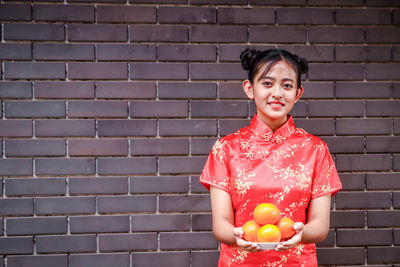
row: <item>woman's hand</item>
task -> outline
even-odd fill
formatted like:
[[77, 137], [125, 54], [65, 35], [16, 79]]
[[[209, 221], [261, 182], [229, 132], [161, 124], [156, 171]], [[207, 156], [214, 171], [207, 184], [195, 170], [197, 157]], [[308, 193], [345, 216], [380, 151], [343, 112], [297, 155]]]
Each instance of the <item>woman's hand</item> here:
[[251, 252], [256, 252], [260, 250], [260, 248], [258, 244], [253, 242], [247, 241], [243, 239], [243, 231], [241, 227], [239, 227], [233, 229], [233, 233], [236, 239], [236, 243], [238, 247], [240, 247], [245, 250]]
[[275, 250], [279, 251], [283, 251], [294, 247], [298, 245], [297, 244], [301, 242], [304, 226], [305, 225], [301, 222], [296, 222], [293, 226], [293, 227], [296, 232], [296, 234], [290, 239], [284, 242], [282, 242], [277, 245]]

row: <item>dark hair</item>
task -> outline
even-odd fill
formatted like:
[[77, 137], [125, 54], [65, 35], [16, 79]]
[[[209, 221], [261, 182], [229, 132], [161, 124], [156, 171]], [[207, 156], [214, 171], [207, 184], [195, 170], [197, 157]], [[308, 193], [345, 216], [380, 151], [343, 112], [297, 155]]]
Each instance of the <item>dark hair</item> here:
[[260, 77], [264, 77], [269, 71], [274, 64], [279, 61], [283, 60], [290, 64], [293, 68], [297, 75], [297, 87], [301, 87], [301, 74], [307, 73], [308, 69], [308, 64], [307, 60], [291, 53], [285, 50], [279, 49], [271, 49], [263, 51], [259, 51], [252, 49], [248, 48], [242, 52], [240, 56], [242, 68], [248, 71], [248, 79], [253, 83], [255, 76], [264, 65], [267, 64], [265, 69]]

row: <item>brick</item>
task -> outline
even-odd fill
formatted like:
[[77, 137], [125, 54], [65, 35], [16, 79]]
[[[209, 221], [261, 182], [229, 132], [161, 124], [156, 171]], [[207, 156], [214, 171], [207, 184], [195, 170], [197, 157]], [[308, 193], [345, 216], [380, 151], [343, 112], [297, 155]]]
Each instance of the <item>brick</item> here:
[[0, 254], [32, 254], [33, 252], [33, 238], [31, 237], [3, 237], [1, 238], [0, 239]]
[[188, 36], [188, 26], [181, 26], [159, 25], [131, 25], [130, 28], [130, 41], [155, 42], [187, 42], [189, 37]]
[[68, 79], [92, 79], [99, 80], [122, 79], [128, 79], [128, 67], [126, 63], [118, 62], [85, 63], [83, 62], [68, 63]]
[[158, 94], [159, 98], [164, 99], [172, 98], [195, 99], [195, 98], [202, 99], [208, 99], [217, 97], [217, 91], [215, 83], [211, 83], [195, 82], [197, 83], [189, 82], [191, 83], [185, 82], [176, 83], [172, 82], [158, 82]]
[[336, 160], [337, 158], [337, 166], [338, 170], [342, 171], [347, 170], [349, 171], [364, 170], [370, 171], [375, 170], [390, 170], [392, 166], [392, 161], [390, 155], [384, 154], [373, 154], [365, 155], [357, 154], [359, 155], [353, 154], [355, 155], [337, 155]]
[[393, 24], [395, 24], [399, 25], [400, 23], [400, 18], [399, 14], [400, 16], [400, 11], [398, 10], [394, 10], [392, 11], [393, 13]]
[[369, 43], [399, 43], [400, 41], [400, 29], [397, 27], [392, 28], [382, 27], [374, 27], [372, 28], [367, 28], [366, 31], [366, 42]]
[[4, 105], [5, 107], [5, 116], [8, 118], [14, 118], [35, 117], [65, 117], [65, 102], [61, 101], [6, 101]]
[[35, 98], [39, 99], [58, 98], [63, 99], [67, 99], [94, 98], [94, 82], [68, 82], [64, 81], [60, 82], [42, 82], [38, 81], [40, 82], [35, 82], [34, 86], [34, 90]]
[[95, 136], [95, 120], [35, 120], [35, 132], [36, 136], [48, 137], [53, 136]]
[[[264, 42], [271, 43], [304, 43], [307, 41], [307, 37], [306, 28], [301, 26], [250, 26], [249, 31], [249, 42], [264, 43]], [[265, 34], [267, 32], [270, 34]]]
[[97, 21], [102, 23], [103, 22], [111, 22], [132, 23], [136, 23], [140, 22], [147, 23], [156, 22], [156, 6], [112, 6], [98, 5], [97, 8]]
[[64, 25], [56, 24], [35, 24], [17, 23], [19, 24], [13, 23], [4, 24], [4, 40], [24, 40], [47, 41], [59, 41], [64, 40], [65, 34]]
[[400, 243], [400, 234], [399, 230], [395, 229], [394, 230], [394, 244], [397, 245]]
[[364, 116], [364, 101], [340, 101], [334, 100], [336, 101], [328, 100], [317, 100], [313, 101], [308, 101], [308, 113], [310, 117], [328, 117], [335, 116], [339, 117], [354, 116]]
[[190, 144], [190, 150], [192, 155], [208, 155], [217, 139], [218, 138], [192, 138]]
[[5, 196], [25, 196], [29, 195], [33, 196], [38, 195], [65, 195], [66, 191], [66, 183], [65, 179], [57, 178], [29, 178], [25, 179], [19, 178], [21, 179], [5, 179]]
[[11, 98], [31, 98], [32, 96], [31, 87], [31, 83], [29, 82], [0, 82], [0, 98], [4, 99]]
[[374, 134], [372, 135], [381, 134], [391, 134], [391, 124], [392, 124], [390, 119], [357, 119], [345, 118], [341, 118], [336, 120], [336, 133], [339, 135], [367, 135]]
[[353, 64], [333, 63], [329, 64], [319, 63], [315, 63], [313, 64], [309, 64], [309, 69], [308, 76], [310, 80], [364, 80], [364, 72], [362, 64]]
[[96, 266], [101, 267], [112, 266], [129, 267], [129, 254], [115, 253], [117, 254], [105, 254], [101, 255], [97, 254], [93, 255], [78, 254], [74, 254], [69, 256], [69, 262], [71, 267], [84, 266]]
[[98, 120], [98, 132], [99, 136], [156, 136], [156, 120]]
[[345, 265], [352, 264], [364, 264], [365, 260], [365, 253], [364, 248], [318, 248], [317, 251], [318, 264], [324, 265], [347, 264]]
[[[199, 232], [185, 233], [178, 232], [174, 233], [160, 233], [160, 248], [163, 249], [215, 249], [218, 247], [218, 243], [214, 237], [212, 233], [206, 232]], [[197, 240], [197, 242], [187, 242], [190, 240]]]
[[144, 215], [133, 215], [131, 218], [131, 227], [133, 232], [152, 231], [186, 231], [190, 230], [190, 215], [186, 214], [156, 214], [158, 215], [150, 214]]
[[212, 215], [210, 214], [192, 214], [192, 229], [196, 231], [208, 231], [212, 230]]
[[393, 129], [395, 134], [399, 134], [400, 132], [400, 120], [398, 119], [394, 119], [394, 129]]
[[[0, 236], [3, 236], [4, 234], [4, 225], [5, 223], [3, 218], [1, 218], [0, 221], [0, 228], [1, 226], [0, 232]], [[0, 266], [2, 266], [1, 263]], [[2, 185], [1, 188], [2, 190]]]
[[240, 55], [242, 51], [249, 47], [249, 48], [259, 50], [264, 50], [272, 48], [275, 48], [275, 46], [255, 45], [250, 46], [237, 44], [219, 44], [218, 47], [218, 57], [220, 61], [229, 61], [240, 62]]
[[68, 101], [68, 117], [72, 118], [75, 117], [128, 117], [128, 101], [117, 101], [109, 100], [107, 101]]
[[95, 7], [87, 5], [64, 5], [42, 4], [34, 4], [33, 7], [33, 19], [37, 21], [66, 21], [71, 22], [69, 21], [76, 22], [94, 22], [95, 18]]
[[143, 177], [130, 177], [130, 192], [135, 194], [136, 193], [185, 193], [189, 191], [189, 181], [188, 177], [182, 176], [160, 176], [152, 177], [147, 176]]
[[97, 82], [96, 90], [96, 94], [97, 98], [132, 98], [136, 99], [151, 98], [155, 99], [156, 95], [156, 86], [155, 82], [135, 82]]
[[379, 9], [373, 10], [375, 9], [337, 9], [336, 12], [336, 23], [339, 24], [368, 24], [372, 25], [376, 24], [380, 25], [385, 24], [391, 24], [391, 12], [389, 9], [383, 10], [385, 9]]
[[229, 4], [242, 5], [247, 4], [247, 1], [245, 0], [191, 0], [191, 3], [194, 4]]
[[311, 26], [309, 29], [309, 42], [314, 43], [364, 43], [364, 32], [363, 28], [336, 27], [329, 27]]
[[343, 137], [336, 136], [332, 137], [324, 137], [323, 139], [327, 144], [331, 153], [363, 153], [364, 151], [364, 138], [362, 137], [355, 137], [349, 136]]
[[95, 51], [94, 50], [94, 45], [84, 44], [48, 44], [35, 43], [33, 46], [33, 55], [34, 59], [39, 60], [94, 60]]
[[345, 190], [364, 190], [366, 186], [366, 178], [364, 174], [361, 174], [350, 173], [346, 174], [340, 174], [340, 176], [344, 191]]
[[318, 248], [321, 247], [333, 247], [335, 245], [336, 235], [334, 230], [329, 230], [327, 237], [322, 241], [316, 243], [316, 245]]
[[161, 119], [159, 122], [159, 134], [162, 136], [216, 136], [217, 132], [217, 124], [216, 120], [210, 120], [194, 119], [190, 120], [176, 119]]
[[169, 138], [165, 139], [159, 138], [155, 139], [143, 138], [136, 139], [131, 139], [130, 141], [131, 151], [131, 155], [189, 155], [189, 140], [180, 138]]
[[400, 248], [398, 247], [368, 247], [367, 250], [367, 254], [368, 264], [381, 263], [399, 263], [400, 261]]
[[394, 80], [398, 79], [398, 74], [400, 70], [400, 64], [381, 64], [377, 63], [375, 64], [371, 63], [366, 65], [366, 79], [369, 80], [389, 80], [393, 79]]
[[111, 158], [98, 158], [98, 173], [102, 175], [117, 174], [127, 175], [128, 174], [152, 174], [156, 173], [156, 169], [157, 165], [156, 158], [152, 157], [134, 158], [120, 158], [115, 157]]
[[126, 25], [104, 24], [71, 24], [67, 26], [68, 38], [69, 41], [100, 41], [98, 42], [107, 41], [128, 41], [128, 30]]
[[8, 158], [10, 159], [0, 159], [0, 175], [9, 176], [33, 175], [33, 172], [32, 159], [14, 159]]
[[223, 82], [219, 83], [219, 95], [220, 99], [248, 99], [242, 87], [241, 83], [237, 82], [221, 83]]
[[[305, 101], [300, 100], [294, 106], [290, 113], [293, 117], [307, 117], [307, 104], [309, 104]], [[253, 112], [253, 110], [255, 114], [257, 110], [255, 105], [253, 100], [253, 102], [250, 102], [250, 110], [251, 110], [250, 114], [254, 113]]]
[[109, 234], [99, 235], [99, 246], [100, 252], [117, 251], [145, 250], [153, 250], [157, 248], [157, 233], [136, 233], [134, 234]]
[[336, 97], [339, 98], [390, 98], [392, 93], [391, 85], [390, 83], [360, 82], [337, 82], [335, 90], [336, 90]]
[[19, 255], [17, 256], [13, 256], [11, 255], [7, 257], [7, 263], [9, 267], [50, 267], [52, 266], [67, 267], [68, 257], [68, 255], [47, 255], [23, 256]]
[[396, 154], [394, 155], [393, 156], [393, 169], [396, 170], [400, 170], [400, 155]]
[[67, 217], [58, 217], [48, 218], [44, 218], [7, 218], [6, 223], [7, 230], [7, 235], [31, 235], [54, 234], [67, 234]]
[[24, 20], [26, 21], [31, 19], [31, 5], [27, 4], [5, 4], [3, 3], [0, 9], [0, 20]]
[[400, 225], [400, 211], [396, 210], [381, 210], [373, 211], [369, 210], [367, 218], [368, 218], [368, 227], [377, 227], [381, 228], [392, 227], [399, 227]]
[[317, 8], [308, 9], [290, 8], [279, 8], [276, 10], [277, 14], [277, 23], [280, 24], [334, 24], [334, 20], [333, 9]]
[[369, 116], [400, 116], [400, 100], [398, 101], [394, 100], [392, 101], [366, 101], [366, 115]]
[[201, 45], [195, 44], [197, 45], [159, 45], [157, 49], [157, 56], [159, 60], [166, 61], [215, 61], [217, 54], [216, 45]]
[[160, 23], [184, 23], [197, 24], [216, 23], [216, 8], [208, 7], [174, 7], [160, 6], [158, 9], [158, 19]]
[[192, 63], [191, 65], [190, 78], [196, 80], [241, 80], [246, 79], [246, 73], [241, 68], [240, 64], [234, 63]]
[[193, 193], [207, 193], [208, 195], [209, 191], [199, 182], [199, 175], [190, 177], [190, 192]]
[[32, 136], [32, 121], [30, 120], [0, 120], [0, 136], [4, 137], [8, 136], [13, 137], [27, 137]]
[[98, 213], [121, 213], [142, 212], [152, 212], [156, 211], [157, 207], [157, 200], [156, 196], [142, 195], [144, 196], [106, 196], [98, 197]]
[[69, 178], [68, 181], [69, 194], [73, 195], [78, 194], [94, 194], [98, 195], [103, 194], [124, 194], [128, 193], [128, 177], [107, 177], [97, 178], [91, 177], [93, 178]]
[[247, 30], [246, 26], [233, 26], [229, 25], [229, 26], [202, 25], [200, 26], [191, 26], [190, 39], [191, 42], [200, 42], [198, 43], [207, 42], [225, 43], [246, 42], [247, 40]]
[[367, 153], [370, 152], [380, 152], [384, 153], [395, 152], [400, 152], [400, 136], [397, 137], [393, 136], [390, 136], [386, 137], [366, 137], [366, 149]]
[[359, 246], [388, 245], [390, 246], [393, 242], [392, 230], [369, 230], [365, 229], [359, 230], [347, 229], [345, 230], [338, 230], [337, 234], [337, 238], [338, 246]]
[[187, 117], [189, 108], [188, 107], [188, 101], [177, 100], [165, 101], [146, 101], [143, 100], [139, 101], [130, 101], [130, 116], [135, 117]]
[[23, 215], [33, 215], [33, 199], [27, 198], [23, 198], [19, 199], [15, 198], [10, 198], [8, 199], [0, 199], [0, 215], [4, 216], [6, 215], [10, 216]]
[[394, 6], [399, 6], [399, 3], [397, 1], [385, 0], [378, 1], [376, 0], [366, 0], [366, 6], [385, 6], [389, 5]]
[[4, 44], [0, 44], [0, 59], [5, 60], [3, 59], [14, 60], [29, 60], [32, 58], [31, 53], [31, 46], [30, 44], [22, 43], [2, 43]]
[[97, 59], [100, 60], [156, 60], [156, 45], [134, 44], [97, 44]]
[[396, 98], [400, 98], [400, 83], [393, 83], [393, 97]]
[[40, 236], [36, 237], [36, 249], [37, 253], [64, 253], [85, 252], [96, 252], [96, 235], [74, 235], [72, 236]]
[[390, 46], [336, 46], [336, 60], [339, 61], [357, 62], [361, 61], [365, 62], [378, 61], [378, 62], [383, 61], [391, 61], [391, 51]]
[[367, 189], [370, 190], [395, 190], [400, 188], [400, 180], [397, 174], [395, 173], [368, 173], [367, 176]]
[[331, 82], [302, 82], [302, 84], [304, 88], [304, 92], [302, 96], [303, 99], [322, 99], [324, 98], [331, 99], [335, 97], [334, 86], [335, 85]]
[[[314, 46], [306, 45], [279, 45], [277, 48], [286, 50], [292, 53], [300, 56], [306, 58], [308, 62], [333, 61], [334, 61], [334, 47], [332, 46], [320, 45], [312, 45]], [[306, 84], [308, 83], [303, 83]]]
[[190, 212], [209, 211], [211, 210], [210, 203], [210, 197], [207, 195], [161, 195], [159, 198], [159, 212]]
[[218, 8], [218, 22], [221, 24], [275, 24], [275, 14], [274, 9], [270, 8]]
[[363, 0], [350, 0], [345, 2], [338, 0], [308, 0], [307, 4], [309, 5], [324, 6], [363, 6], [364, 4]]
[[[105, 3], [125, 3], [125, 1], [121, 0], [87, 0], [84, 2], [92, 2], [96, 3], [100, 2]], [[82, 2], [82, 0], [71, 0], [68, 2]], [[58, 0], [54, 0], [56, 1]]]
[[190, 255], [188, 251], [170, 251], [166, 252], [132, 252], [132, 261], [134, 266], [164, 266], [162, 265], [171, 266], [190, 266]]
[[390, 208], [391, 204], [391, 197], [389, 192], [339, 192], [336, 196], [336, 209], [373, 209], [386, 208]]
[[211, 266], [216, 266], [218, 265], [219, 257], [219, 252], [217, 251], [192, 251], [192, 267]]
[[35, 214], [42, 215], [70, 214], [85, 214], [94, 213], [96, 210], [96, 201], [95, 197], [47, 197], [45, 198], [36, 198], [34, 205]]
[[141, 62], [139, 63], [130, 63], [130, 71], [131, 69], [130, 78], [133, 79], [140, 79], [138, 80], [145, 79], [151, 80], [158, 79], [163, 80], [188, 79], [188, 63], [157, 63]]
[[393, 207], [395, 208], [399, 208], [400, 206], [400, 196], [398, 192], [393, 192]]
[[225, 120], [219, 120], [219, 132], [221, 136], [224, 136], [234, 132], [240, 129], [241, 128], [248, 126], [250, 122], [248, 119], [239, 119], [241, 120], [235, 119], [227, 120], [223, 119]]
[[322, 119], [316, 118], [318, 119], [295, 119], [295, 123], [297, 127], [302, 128], [308, 132], [315, 135], [334, 135], [335, 129], [335, 121], [332, 119]]
[[[131, 3], [146, 3], [144, 4], [153, 3], [168, 3], [177, 4], [182, 3], [186, 4], [187, 2], [187, 0], [130, 0]], [[124, 0], [123, 2], [125, 2]]]
[[332, 211], [331, 214], [331, 220], [330, 226], [334, 228], [364, 228], [364, 227], [366, 223], [366, 215], [364, 211]]
[[70, 156], [98, 156], [102, 155], [106, 156], [110, 156], [127, 155], [128, 153], [128, 140], [122, 139], [95, 139], [97, 140], [89, 139], [71, 139], [68, 143], [68, 150]]
[[65, 79], [65, 72], [66, 68], [64, 63], [59, 63], [37, 62], [4, 62], [4, 77], [7, 79]]
[[95, 158], [35, 158], [35, 166], [36, 166], [35, 170], [37, 175], [69, 175], [90, 174], [95, 174]]
[[[160, 157], [159, 160], [159, 172], [165, 174], [188, 173], [200, 173], [202, 170], [206, 161], [206, 157], [202, 157], [198, 156], [194, 157], [189, 157], [178, 156], [174, 157]], [[186, 164], [181, 164], [183, 162]]]
[[129, 216], [71, 216], [70, 219], [70, 230], [72, 234], [79, 233], [87, 233], [110, 232], [129, 232]]
[[5, 151], [7, 156], [62, 156], [66, 155], [65, 140], [5, 140]]
[[191, 101], [191, 116], [194, 117], [247, 117], [248, 113], [247, 106], [247, 101]]

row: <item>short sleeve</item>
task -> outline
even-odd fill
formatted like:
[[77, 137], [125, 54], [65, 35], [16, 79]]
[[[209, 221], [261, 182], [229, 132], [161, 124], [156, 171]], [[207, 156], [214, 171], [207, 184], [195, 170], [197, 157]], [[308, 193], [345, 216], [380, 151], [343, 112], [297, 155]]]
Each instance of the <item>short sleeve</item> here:
[[228, 192], [229, 194], [229, 184], [230, 180], [229, 161], [228, 162], [229, 155], [226, 142], [224, 142], [220, 139], [215, 142], [204, 167], [199, 179], [200, 183], [204, 185], [210, 191], [210, 186], [213, 186]]
[[335, 166], [334, 162], [327, 146], [324, 142], [320, 141], [323, 143], [318, 147], [318, 149], [314, 171], [312, 190], [312, 199], [328, 194], [335, 195], [341, 188], [342, 190], [342, 185]]

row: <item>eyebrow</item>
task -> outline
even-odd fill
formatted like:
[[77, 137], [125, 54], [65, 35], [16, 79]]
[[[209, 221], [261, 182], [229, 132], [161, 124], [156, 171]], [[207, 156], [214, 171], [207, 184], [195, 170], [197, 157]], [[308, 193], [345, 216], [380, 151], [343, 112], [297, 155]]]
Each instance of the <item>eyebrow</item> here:
[[[260, 79], [268, 79], [277, 80], [275, 78], [268, 76], [266, 76]], [[289, 78], [284, 78], [283, 81], [290, 81], [294, 82], [295, 81]]]

